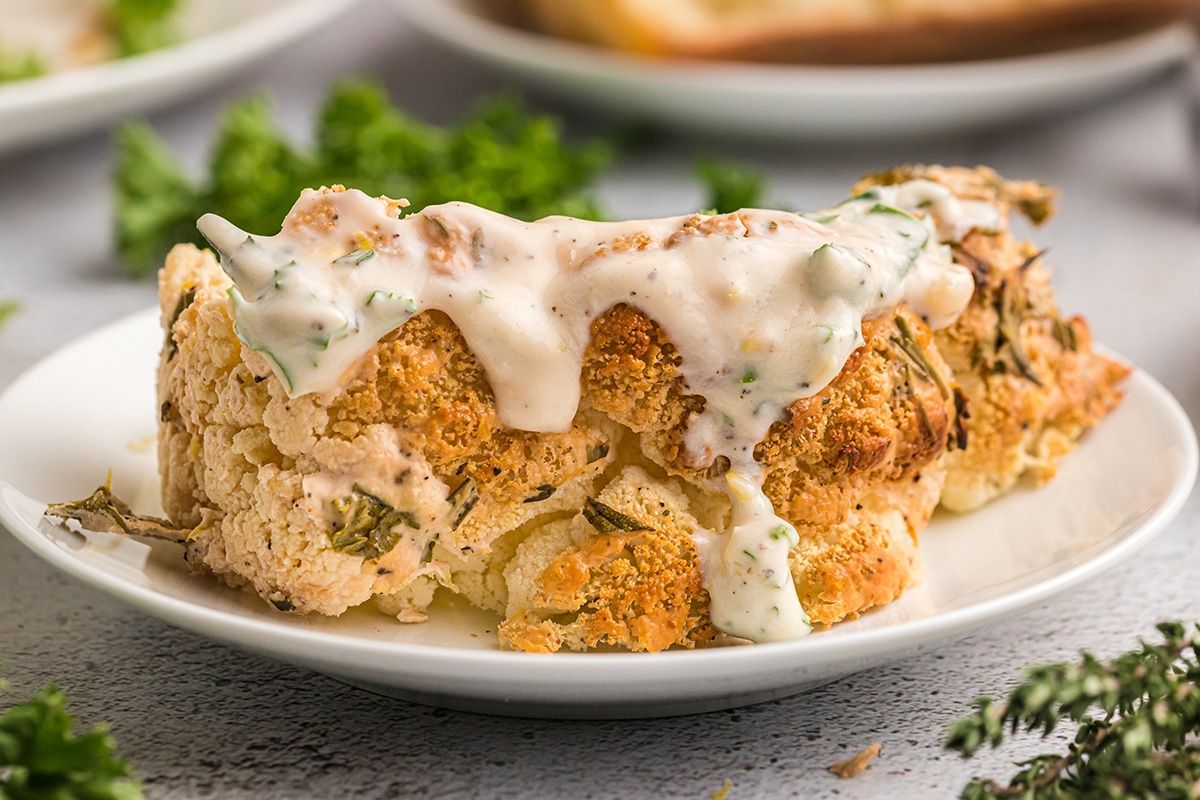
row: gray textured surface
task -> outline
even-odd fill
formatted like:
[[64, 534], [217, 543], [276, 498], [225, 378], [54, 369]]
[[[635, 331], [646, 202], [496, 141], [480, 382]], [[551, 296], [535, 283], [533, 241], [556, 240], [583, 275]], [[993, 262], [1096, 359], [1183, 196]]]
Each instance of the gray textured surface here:
[[[1108, 655], [1126, 649], [1164, 618], [1200, 619], [1200, 596], [1193, 580], [1200, 558], [1191, 540], [1200, 525], [1200, 506], [1193, 500], [1164, 534], [1138, 557], [1090, 586], [954, 644], [790, 699], [725, 713], [639, 722], [551, 722], [493, 718], [438, 710], [373, 696], [324, 677], [232, 650], [145, 617], [56, 572], [7, 536], [0, 536], [0, 661], [17, 699], [54, 680], [66, 689], [83, 720], [107, 719], [155, 798], [316, 798], [479, 797], [528, 798], [709, 797], [730, 780], [729, 797], [950, 797], [974, 773], [1010, 774], [1009, 763], [1044, 746], [1032, 741], [966, 763], [940, 749], [941, 734], [976, 695], [1003, 691], [1026, 662], [1067, 659], [1082, 647]], [[1051, 247], [1062, 306], [1086, 312], [1099, 339], [1161, 379], [1194, 418], [1200, 410], [1200, 317], [1193, 309], [1200, 287], [1200, 216], [1184, 82], [1176, 76], [1076, 115], [942, 140], [850, 146], [775, 145], [748, 149], [736, 142], [667, 140], [654, 152], [623, 163], [603, 188], [611, 209], [628, 217], [679, 212], [700, 202], [687, 172], [695, 152], [734, 154], [771, 172], [775, 196], [796, 207], [819, 206], [839, 197], [860, 172], [910, 160], [991, 164], [1010, 176], [1034, 177], [1064, 188], [1062, 214], [1038, 239]], [[103, 323], [153, 303], [153, 287], [124, 280], [108, 254], [110, 144], [98, 133], [0, 159], [0, 296], [21, 299], [23, 311], [0, 333], [0, 389], [46, 353]], [[312, 107], [330, 79], [349, 72], [385, 74], [396, 99], [424, 117], [448, 121], [478, 92], [504, 85], [502, 80], [410, 33], [385, 6], [368, 2], [364, 20], [341, 23], [253, 74], [152, 119], [190, 163], [201, 164], [216, 112], [227, 99], [254, 86], [269, 86], [286, 128], [302, 136]], [[856, 780], [838, 781], [824, 768], [873, 741], [883, 742], [883, 756]], [[571, 131], [583, 134], [599, 121], [572, 111]]]

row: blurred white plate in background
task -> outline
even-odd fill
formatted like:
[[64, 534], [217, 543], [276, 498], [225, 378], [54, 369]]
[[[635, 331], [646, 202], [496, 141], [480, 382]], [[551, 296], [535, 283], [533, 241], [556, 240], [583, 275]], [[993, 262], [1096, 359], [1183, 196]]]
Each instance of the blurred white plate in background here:
[[215, 83], [265, 55], [311, 31], [351, 7], [356, 0], [193, 0], [184, 4], [180, 20], [183, 38], [178, 45], [137, 56], [21, 81], [0, 84], [0, 151], [70, 135], [114, 120], [129, 113], [159, 106]]
[[396, 8], [428, 33], [478, 59], [575, 104], [595, 106], [622, 117], [647, 119], [677, 128], [729, 134], [859, 139], [959, 130], [1064, 110], [1133, 86], [1184, 60], [1195, 49], [1195, 36], [1183, 23], [1120, 41], [1041, 55], [949, 64], [876, 67], [826, 67], [670, 60], [635, 56], [534, 33], [497, 22], [480, 11], [480, 0], [392, 0]]

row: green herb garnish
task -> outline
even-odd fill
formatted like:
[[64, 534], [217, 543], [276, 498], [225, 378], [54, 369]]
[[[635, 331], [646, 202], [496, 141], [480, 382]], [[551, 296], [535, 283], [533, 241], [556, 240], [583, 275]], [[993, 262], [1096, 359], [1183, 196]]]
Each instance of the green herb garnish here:
[[1044, 191], [1040, 194], [1030, 198], [1017, 198], [1016, 205], [1018, 210], [1028, 218], [1034, 225], [1040, 225], [1053, 215], [1055, 210], [1052, 196]]
[[20, 303], [14, 299], [0, 300], [0, 327], [2, 327], [20, 310]]
[[364, 303], [364, 307], [369, 307], [376, 302], [393, 302], [398, 301], [404, 304], [404, 312], [410, 316], [416, 313], [418, 309], [416, 301], [412, 298], [407, 298], [393, 293], [380, 290], [373, 290]]
[[890, 341], [896, 348], [910, 359], [913, 365], [924, 378], [933, 380], [942, 396], [948, 400], [951, 396], [951, 390], [939, 373], [933, 366], [917, 339], [907, 320], [902, 316], [898, 315], [893, 318], [900, 335], [890, 337]]
[[789, 526], [780, 524], [772, 528], [769, 535], [772, 540], [787, 539], [792, 539], [792, 530]]
[[291, 145], [279, 131], [265, 97], [250, 97], [228, 108], [219, 132], [205, 180], [191, 181], [157, 136], [144, 124], [128, 123], [119, 130], [116, 173], [116, 237], [119, 253], [131, 274], [148, 274], [174, 242], [187, 241], [203, 246], [193, 221], [205, 212], [217, 213], [245, 230], [276, 230], [303, 189], [342, 183], [370, 194], [408, 198], [412, 213], [432, 204], [461, 199], [526, 221], [557, 213], [599, 219], [600, 209], [586, 189], [610, 158], [611, 146], [597, 140], [577, 146], [565, 144], [556, 118], [529, 114], [514, 97], [494, 98], [480, 106], [455, 128], [439, 128], [418, 121], [391, 106], [382, 87], [368, 81], [345, 81], [333, 87], [316, 122], [316, 146], [304, 150]]
[[179, 38], [174, 24], [179, 0], [109, 0], [106, 4], [106, 20], [118, 58], [122, 58], [147, 52], [172, 44]]
[[[216, 213], [244, 230], [275, 231], [303, 189], [340, 184], [368, 193], [410, 200], [409, 214], [431, 205], [454, 200], [472, 203], [525, 221], [557, 214], [597, 220], [605, 216], [588, 188], [622, 146], [620, 134], [575, 145], [565, 142], [558, 118], [528, 113], [514, 96], [487, 99], [456, 126], [444, 128], [423, 123], [392, 106], [382, 86], [366, 80], [347, 80], [333, 86], [316, 120], [313, 147], [297, 148], [280, 133], [265, 97], [251, 96], [227, 108], [214, 145], [206, 177], [193, 181], [154, 132], [142, 123], [127, 123], [118, 130], [115, 174], [115, 241], [128, 273], [141, 276], [155, 270], [170, 247], [180, 241], [206, 246], [193, 224], [202, 213]], [[747, 168], [705, 159], [697, 167], [715, 213], [762, 205], [763, 177]], [[481, 239], [471, 243], [477, 260], [485, 253]]]
[[745, 208], [760, 207], [763, 203], [765, 180], [759, 172], [748, 167], [724, 163], [712, 158], [707, 158], [699, 161], [696, 167], [696, 173], [706, 188], [708, 201], [705, 207], [709, 209], [711, 214], [729, 213]]
[[412, 512], [396, 509], [356, 484], [348, 497], [332, 500], [333, 507], [345, 520], [330, 532], [331, 545], [336, 551], [370, 560], [379, 558], [392, 550], [400, 539], [400, 534], [393, 529], [401, 524], [417, 530], [421, 526]]
[[1021, 340], [1021, 326], [1024, 319], [1024, 310], [1027, 304], [1016, 281], [1003, 280], [1001, 284], [999, 296], [996, 307], [998, 315], [998, 333], [1001, 340], [1007, 343], [1014, 363], [1020, 374], [1037, 386], [1043, 386], [1042, 382], [1034, 370], [1031, 360]]
[[827, 225], [838, 219], [841, 215], [838, 213], [815, 216], [804, 215], [809, 219], [823, 225]]
[[128, 504], [111, 492], [111, 472], [105, 484], [99, 487], [89, 496], [80, 500], [49, 504], [45, 514], [62, 520], [73, 519], [85, 530], [90, 531], [142, 536], [184, 543], [192, 533], [192, 528], [177, 528], [168, 521], [154, 516], [134, 514]]
[[[0, 798], [7, 800], [141, 800], [143, 794], [138, 783], [132, 777], [128, 762], [116, 755], [116, 743], [105, 725], [99, 724], [80, 736], [73, 733], [74, 719], [67, 711], [65, 693], [52, 685], [40, 690], [30, 701], [10, 707], [0, 718]], [[0, 692], [8, 686], [0, 680]]]
[[355, 265], [359, 265], [375, 256], [375, 251], [372, 249], [364, 250], [358, 248], [334, 259], [332, 263], [337, 264], [344, 264], [351, 263]]
[[204, 199], [200, 190], [184, 176], [173, 156], [159, 138], [146, 125], [126, 124], [118, 130], [116, 141], [117, 157], [114, 176], [116, 203], [116, 246], [130, 274], [147, 274], [159, 264], [164, 254], [177, 242], [197, 241], [195, 222]]
[[1200, 777], [1200, 747], [1195, 738], [1200, 732], [1200, 659], [1200, 634], [1175, 621], [1156, 626], [1165, 639], [1162, 644], [1145, 644], [1104, 664], [1086, 651], [1078, 664], [1063, 663], [1027, 669], [1025, 680], [1000, 704], [986, 697], [975, 701], [976, 713], [949, 727], [946, 746], [969, 757], [985, 745], [999, 746], [1007, 733], [1023, 728], [1047, 735], [1065, 720], [1079, 725], [1066, 754], [1044, 754], [1025, 761], [1006, 787], [988, 779], [974, 779], [960, 795], [970, 800], [1012, 797], [1046, 800], [1053, 798], [1095, 798], [1099, 800], [1134, 797], [1195, 798]]
[[868, 212], [873, 214], [884, 213], [898, 215], [915, 221], [915, 217], [903, 210], [877, 201]]
[[15, 52], [3, 47], [0, 42], [0, 83], [30, 79], [44, 74], [48, 71], [45, 62], [37, 52], [32, 50], [20, 52]]
[[451, 505], [450, 516], [450, 527], [452, 531], [457, 529], [470, 511], [474, 508], [480, 498], [474, 482], [471, 478], [467, 478], [452, 491], [446, 500]]

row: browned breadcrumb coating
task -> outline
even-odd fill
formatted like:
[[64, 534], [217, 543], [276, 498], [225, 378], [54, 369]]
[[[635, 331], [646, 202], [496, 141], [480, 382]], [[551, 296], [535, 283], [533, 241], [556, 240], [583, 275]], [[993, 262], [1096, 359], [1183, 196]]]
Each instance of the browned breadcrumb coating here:
[[529, 652], [553, 652], [563, 647], [579, 651], [607, 644], [635, 651], [657, 652], [673, 645], [690, 647], [713, 640], [716, 633], [707, 616], [708, 596], [701, 583], [698, 555], [691, 535], [702, 526], [686, 511], [688, 500], [680, 490], [630, 466], [600, 492], [596, 500], [642, 524], [643, 531], [599, 531], [581, 513], [570, 519], [554, 521], [526, 537], [506, 570], [509, 586], [509, 617], [499, 628], [500, 644]]
[[[1053, 477], [1062, 458], [1075, 449], [1079, 437], [1115, 408], [1121, 397], [1120, 384], [1130, 368], [1094, 350], [1088, 328], [1083, 318], [1061, 316], [1055, 301], [1050, 274], [1035, 244], [1018, 240], [1008, 230], [988, 231], [975, 229], [954, 245], [955, 260], [971, 269], [976, 288], [970, 305], [953, 325], [936, 333], [935, 341], [966, 398], [966, 447], [951, 449], [943, 461], [948, 473], [941, 505], [958, 513], [973, 510], [1012, 488], [1025, 474], [1040, 484]], [[1057, 191], [1032, 182], [1006, 182], [992, 170], [911, 166], [870, 177], [855, 189], [861, 191], [873, 183], [893, 183], [921, 177], [948, 185], [960, 197], [979, 199], [1014, 207], [1039, 224], [1051, 216]]]

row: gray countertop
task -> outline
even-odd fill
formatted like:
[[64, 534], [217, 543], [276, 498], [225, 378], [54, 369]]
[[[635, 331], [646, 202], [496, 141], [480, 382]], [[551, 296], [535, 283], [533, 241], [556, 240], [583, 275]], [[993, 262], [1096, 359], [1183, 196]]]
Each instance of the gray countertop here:
[[[729, 797], [952, 797], [973, 773], [1009, 777], [1013, 761], [1064, 743], [1066, 732], [1045, 743], [1026, 741], [966, 762], [941, 748], [944, 730], [979, 695], [1004, 691], [1026, 663], [1071, 659], [1082, 647], [1107, 656], [1130, 648], [1161, 619], [1200, 620], [1199, 551], [1189, 541], [1200, 526], [1200, 505], [1193, 498], [1164, 533], [1135, 557], [1091, 584], [942, 648], [784, 700], [708, 715], [625, 722], [529, 721], [447, 711], [376, 696], [308, 671], [240, 652], [153, 620], [59, 573], [8, 536], [0, 536], [0, 667], [12, 687], [0, 708], [53, 680], [68, 692], [74, 709], [84, 721], [107, 720], [153, 798], [648, 797], [710, 798], [730, 781]], [[1191, 306], [1200, 292], [1200, 173], [1196, 170], [1186, 78], [1176, 73], [1085, 110], [989, 132], [858, 144], [746, 143], [668, 136], [651, 151], [621, 161], [600, 189], [612, 212], [632, 217], [684, 212], [701, 202], [689, 170], [697, 153], [713, 152], [755, 164], [770, 175], [773, 196], [794, 207], [819, 207], [839, 199], [860, 173], [910, 161], [991, 165], [1009, 177], [1035, 178], [1062, 188], [1061, 213], [1036, 239], [1049, 248], [1062, 308], [1086, 313], [1097, 339], [1159, 379], [1194, 418], [1200, 408], [1200, 319]], [[126, 280], [109, 251], [111, 141], [97, 132], [0, 157], [0, 299], [17, 297], [23, 308], [0, 332], [0, 391], [47, 353], [104, 323], [155, 303], [153, 285]], [[150, 119], [189, 164], [202, 164], [217, 114], [226, 101], [256, 87], [268, 87], [284, 128], [301, 139], [328, 82], [347, 73], [383, 75], [397, 103], [434, 122], [452, 121], [477, 94], [506, 86], [506, 80], [412, 32], [383, 2], [367, 2], [359, 19], [344, 20], [237, 79]], [[857, 778], [839, 781], [825, 769], [875, 740], [883, 744], [882, 756]], [[573, 135], [605, 126], [583, 110], [563, 110]]]

